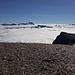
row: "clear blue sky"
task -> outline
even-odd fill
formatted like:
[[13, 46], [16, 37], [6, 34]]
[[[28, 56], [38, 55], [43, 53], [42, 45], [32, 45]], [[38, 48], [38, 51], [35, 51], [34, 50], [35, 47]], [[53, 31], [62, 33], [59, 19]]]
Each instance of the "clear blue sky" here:
[[0, 0], [0, 23], [18, 23], [27, 22], [31, 21], [35, 23], [75, 23], [75, 0]]

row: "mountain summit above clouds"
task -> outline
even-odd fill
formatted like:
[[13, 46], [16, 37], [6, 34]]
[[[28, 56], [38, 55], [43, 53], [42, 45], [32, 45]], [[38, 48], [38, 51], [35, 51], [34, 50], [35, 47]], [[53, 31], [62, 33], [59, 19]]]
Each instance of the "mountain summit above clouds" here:
[[6, 23], [0, 24], [4, 26], [13, 25], [11, 26], [16, 25], [34, 25], [34, 23], [32, 22], [28, 22], [26, 23], [21, 23], [15, 24], [17, 23], [12, 23], [8, 24], [10, 23]]

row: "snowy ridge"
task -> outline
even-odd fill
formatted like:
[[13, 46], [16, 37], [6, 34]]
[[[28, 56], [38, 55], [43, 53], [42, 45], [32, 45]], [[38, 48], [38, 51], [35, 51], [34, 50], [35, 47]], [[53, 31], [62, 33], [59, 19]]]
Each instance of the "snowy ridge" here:
[[0, 25], [0, 42], [16, 42], [31, 43], [44, 43], [51, 44], [56, 37], [56, 36], [60, 34], [61, 31], [72, 33], [75, 33], [75, 25], [69, 24], [37, 24], [33, 25], [18, 25], [10, 26], [12, 25], [6, 26], [4, 26]]

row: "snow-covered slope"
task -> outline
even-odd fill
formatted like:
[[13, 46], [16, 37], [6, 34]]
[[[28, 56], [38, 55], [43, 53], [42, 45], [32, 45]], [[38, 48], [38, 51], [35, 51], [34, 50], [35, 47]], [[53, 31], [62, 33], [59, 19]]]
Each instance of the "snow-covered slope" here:
[[56, 37], [56, 36], [60, 34], [61, 31], [72, 33], [75, 33], [75, 26], [74, 25], [66, 24], [36, 24], [34, 25], [20, 25], [10, 26], [12, 25], [8, 26], [4, 26], [0, 25], [0, 42], [16, 42], [31, 43], [46, 43], [51, 44]]

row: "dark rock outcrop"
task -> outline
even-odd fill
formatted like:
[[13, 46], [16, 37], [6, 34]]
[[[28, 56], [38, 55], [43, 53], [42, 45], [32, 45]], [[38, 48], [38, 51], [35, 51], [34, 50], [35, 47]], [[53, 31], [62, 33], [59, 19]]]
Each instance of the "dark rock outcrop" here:
[[59, 34], [53, 42], [53, 44], [62, 44], [71, 45], [75, 44], [75, 34], [68, 33], [64, 32], [61, 32], [60, 35]]

